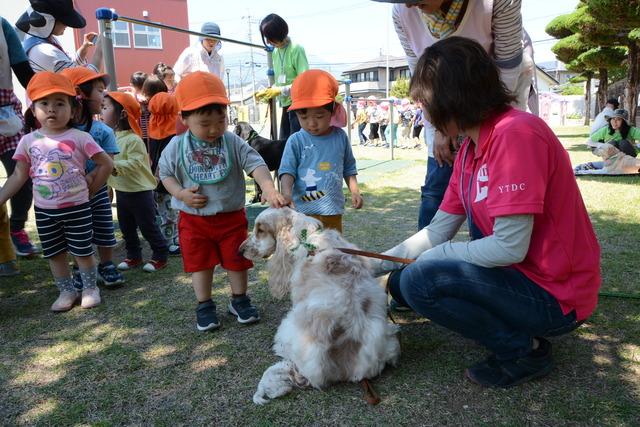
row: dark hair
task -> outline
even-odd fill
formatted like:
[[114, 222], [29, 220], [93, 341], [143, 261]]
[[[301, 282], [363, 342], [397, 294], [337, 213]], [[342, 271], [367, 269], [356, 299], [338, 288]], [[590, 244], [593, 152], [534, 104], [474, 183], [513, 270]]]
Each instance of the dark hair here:
[[[318, 107], [326, 110], [330, 112], [331, 113], [333, 113], [335, 105], [335, 102], [331, 102], [329, 103]], [[308, 108], [303, 108], [295, 110], [290, 110], [297, 113], [304, 114], [307, 112]]]
[[449, 121], [453, 120], [460, 129], [469, 129], [480, 124], [493, 113], [504, 109], [517, 98], [501, 82], [498, 69], [492, 59], [480, 44], [470, 39], [455, 36], [444, 39], [425, 49], [419, 60], [410, 83], [410, 96], [424, 106], [423, 111], [427, 112], [429, 120], [437, 130], [443, 131]]
[[77, 125], [86, 125], [87, 132], [91, 129], [94, 113], [91, 112], [89, 108], [89, 102], [88, 98], [90, 97], [94, 87], [96, 81], [102, 81], [106, 84], [103, 79], [94, 79], [78, 85], [79, 90], [83, 96], [79, 101], [80, 116]]
[[149, 100], [156, 94], [162, 92], [168, 92], [168, 88], [161, 78], [156, 75], [152, 75], [147, 77], [142, 87], [141, 93]]
[[[618, 129], [622, 138], [623, 139], [627, 139], [627, 137], [631, 127], [627, 122], [626, 120], [622, 119], [622, 122], [619, 129]], [[611, 120], [609, 120], [608, 127], [608, 133], [612, 136], [615, 132], [611, 124]]]
[[171, 73], [175, 74], [173, 68], [170, 66], [162, 62], [160, 62], [154, 66], [153, 70], [153, 74], [155, 74], [159, 79], [164, 80], [167, 74]]
[[615, 98], [611, 98], [606, 101], [607, 104], [612, 104], [614, 106], [614, 110], [619, 108], [619, 101]]
[[119, 118], [118, 122], [114, 130], [118, 130], [122, 131], [127, 130], [132, 130], [127, 117], [123, 117], [122, 112], [126, 110], [122, 105], [113, 98], [108, 95], [105, 95], [105, 99], [109, 99], [112, 103], [116, 112], [116, 114]]
[[289, 29], [285, 20], [277, 14], [272, 13], [263, 18], [260, 24], [260, 31], [263, 43], [267, 46], [267, 40], [275, 41], [279, 42], [285, 40], [288, 35]]
[[209, 114], [214, 111], [223, 114], [225, 113], [226, 106], [222, 104], [208, 104], [194, 110], [185, 111], [181, 111], [181, 115], [183, 119], [185, 119], [190, 116], [194, 114]]
[[137, 71], [132, 74], [130, 79], [130, 83], [133, 87], [139, 91], [142, 89], [144, 83], [148, 77], [148, 74], [144, 72], [140, 71]]

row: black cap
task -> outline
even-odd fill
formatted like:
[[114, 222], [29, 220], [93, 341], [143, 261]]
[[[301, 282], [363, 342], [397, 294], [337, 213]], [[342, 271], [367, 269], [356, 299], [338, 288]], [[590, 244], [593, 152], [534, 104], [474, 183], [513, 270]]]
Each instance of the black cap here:
[[76, 28], [83, 28], [87, 25], [84, 17], [74, 9], [73, 0], [30, 0], [30, 4], [34, 11], [51, 15], [58, 21], [69, 27]]

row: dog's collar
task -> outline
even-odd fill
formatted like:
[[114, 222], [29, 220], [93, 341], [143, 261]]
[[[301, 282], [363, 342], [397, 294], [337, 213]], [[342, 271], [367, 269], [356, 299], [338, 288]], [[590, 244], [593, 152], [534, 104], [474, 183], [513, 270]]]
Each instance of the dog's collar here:
[[252, 129], [249, 134], [248, 138], [247, 138], [246, 142], [249, 143], [258, 136], [258, 133], [254, 130]]
[[[303, 229], [300, 234], [299, 239], [299, 243], [295, 247], [291, 248], [290, 252], [295, 252], [298, 248], [303, 247], [307, 250], [309, 256], [314, 256], [317, 250], [318, 250], [318, 246], [308, 241], [309, 233], [307, 229]], [[324, 231], [322, 228], [319, 228], [311, 234]]]

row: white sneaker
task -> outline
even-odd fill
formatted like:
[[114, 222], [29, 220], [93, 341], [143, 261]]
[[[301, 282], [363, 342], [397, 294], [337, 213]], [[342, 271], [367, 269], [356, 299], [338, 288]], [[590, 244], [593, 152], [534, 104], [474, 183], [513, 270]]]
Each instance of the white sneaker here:
[[99, 288], [97, 286], [94, 288], [86, 288], [82, 290], [81, 306], [83, 309], [87, 309], [92, 308], [100, 304], [101, 301]]
[[51, 311], [58, 312], [65, 312], [71, 310], [75, 304], [77, 299], [79, 295], [76, 291], [61, 291], [58, 297], [51, 307]]

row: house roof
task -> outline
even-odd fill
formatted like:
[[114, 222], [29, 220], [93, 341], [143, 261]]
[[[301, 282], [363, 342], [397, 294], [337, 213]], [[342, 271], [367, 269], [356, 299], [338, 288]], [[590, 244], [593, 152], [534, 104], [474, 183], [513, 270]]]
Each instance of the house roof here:
[[[387, 64], [387, 56], [381, 55], [376, 58], [366, 61], [344, 71], [341, 73], [343, 74], [369, 70], [380, 68], [386, 68]], [[392, 56], [388, 56], [388, 62], [390, 68], [409, 67], [407, 63], [406, 58], [402, 57]]]
[[555, 84], [558, 85], [559, 83], [559, 81], [553, 77], [550, 73], [548, 73], [545, 69], [538, 65], [536, 65], [536, 69], [541, 73], [543, 74], [548, 78]]

